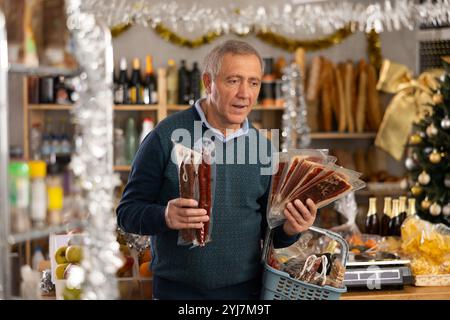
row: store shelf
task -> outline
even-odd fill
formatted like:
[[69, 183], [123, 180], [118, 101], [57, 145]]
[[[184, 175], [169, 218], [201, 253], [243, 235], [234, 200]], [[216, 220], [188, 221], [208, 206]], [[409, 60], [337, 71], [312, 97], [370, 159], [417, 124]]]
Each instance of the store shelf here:
[[[116, 111], [156, 111], [159, 109], [159, 105], [114, 105], [113, 109]], [[47, 111], [56, 110], [71, 110], [73, 105], [48, 104], [29, 104], [29, 110]]]
[[190, 108], [192, 106], [188, 105], [168, 105], [167, 108], [168, 111], [182, 111]]
[[129, 165], [122, 165], [120, 166], [115, 166], [113, 167], [114, 171], [125, 172], [129, 171], [131, 170], [131, 166]]
[[376, 133], [374, 132], [360, 133], [349, 133], [329, 132], [313, 132], [315, 133], [311, 133], [311, 139], [319, 140], [322, 139], [373, 139], [376, 137]]
[[156, 111], [161, 107], [158, 105], [115, 105], [114, 108], [115, 111]]
[[28, 231], [29, 232], [10, 234], [8, 237], [8, 243], [12, 245], [30, 240], [43, 238], [51, 235], [49, 234], [66, 232], [71, 229], [77, 228], [81, 228], [85, 226], [85, 222], [81, 221], [75, 221], [66, 224], [54, 226], [50, 226], [46, 228], [42, 229], [36, 229]]
[[[252, 111], [283, 111], [284, 109], [284, 107], [274, 106], [265, 106], [257, 105], [252, 108]], [[168, 105], [167, 107], [168, 111], [180, 111], [185, 110], [191, 107], [190, 105]]]
[[14, 63], [9, 65], [9, 72], [11, 73], [28, 75], [43, 76], [55, 76], [59, 75], [68, 76], [75, 76], [81, 73], [79, 69], [71, 69], [55, 67], [44, 66], [32, 67], [21, 64], [16, 64]]
[[372, 196], [375, 197], [380, 196], [378, 197], [389, 196], [398, 196], [407, 195], [407, 191], [402, 189], [395, 189], [375, 190], [370, 190], [365, 189], [361, 190], [357, 190], [355, 194], [359, 196], [364, 196], [368, 197]]
[[283, 111], [285, 110], [284, 106], [265, 106], [257, 105], [252, 108], [252, 111]]
[[29, 104], [29, 110], [43, 111], [60, 110], [70, 110], [72, 109], [72, 105], [68, 105], [50, 104]]

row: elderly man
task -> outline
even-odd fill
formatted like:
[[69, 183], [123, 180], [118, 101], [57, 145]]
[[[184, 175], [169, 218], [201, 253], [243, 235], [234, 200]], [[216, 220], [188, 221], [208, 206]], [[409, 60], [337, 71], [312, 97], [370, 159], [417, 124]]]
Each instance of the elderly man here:
[[[229, 40], [214, 48], [205, 58], [202, 80], [208, 97], [198, 100], [192, 108], [172, 115], [162, 121], [143, 141], [134, 160], [128, 182], [117, 210], [119, 226], [125, 231], [143, 235], [151, 235], [153, 282], [154, 299], [258, 299], [261, 281], [261, 243], [267, 227], [266, 210], [270, 185], [270, 175], [261, 174], [262, 162], [254, 163], [248, 160], [255, 146], [249, 139], [249, 132], [255, 129], [247, 118], [258, 97], [263, 73], [263, 62], [258, 52], [250, 45], [241, 41]], [[200, 125], [202, 133], [208, 131], [213, 134], [215, 147], [221, 149], [220, 154], [230, 158], [230, 153], [224, 151], [232, 143], [246, 147], [244, 153], [233, 145], [231, 155], [233, 159], [245, 157], [244, 163], [232, 163], [231, 158], [216, 164], [215, 192], [211, 218], [212, 228], [211, 241], [206, 246], [191, 248], [177, 243], [179, 229], [200, 229], [209, 219], [206, 210], [198, 208], [196, 200], [180, 198], [177, 166], [171, 159], [173, 132], [184, 128], [194, 136], [195, 125]], [[274, 230], [274, 246], [286, 247], [298, 239], [298, 234], [308, 229], [315, 220], [316, 206], [309, 198], [306, 204], [296, 201], [287, 205], [284, 211], [286, 222]], [[265, 137], [257, 133], [258, 144]], [[197, 141], [192, 141], [192, 149]]]

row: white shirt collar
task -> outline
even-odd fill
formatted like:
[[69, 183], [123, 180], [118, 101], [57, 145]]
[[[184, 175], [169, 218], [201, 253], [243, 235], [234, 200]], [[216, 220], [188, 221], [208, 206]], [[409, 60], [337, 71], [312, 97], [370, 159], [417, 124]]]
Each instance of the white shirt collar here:
[[249, 128], [249, 123], [248, 118], [246, 118], [241, 128], [240, 128], [232, 134], [225, 137], [223, 133], [219, 130], [210, 125], [210, 124], [207, 120], [205, 115], [201, 107], [201, 101], [206, 100], [206, 98], [201, 98], [195, 102], [195, 107], [197, 111], [200, 116], [202, 123], [216, 135], [222, 142], [226, 142], [238, 137], [248, 134]]

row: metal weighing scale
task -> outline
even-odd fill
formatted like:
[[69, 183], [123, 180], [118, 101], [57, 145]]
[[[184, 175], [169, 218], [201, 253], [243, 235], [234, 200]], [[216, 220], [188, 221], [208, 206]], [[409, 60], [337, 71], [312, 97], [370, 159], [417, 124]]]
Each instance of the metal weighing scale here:
[[360, 254], [356, 255], [352, 253], [349, 254], [349, 259], [347, 263], [344, 284], [348, 287], [365, 287], [371, 290], [376, 289], [380, 289], [389, 286], [402, 286], [406, 284], [412, 284], [412, 276], [410, 268], [409, 269], [410, 260], [405, 260], [393, 254], [384, 252], [378, 252], [374, 255], [366, 254]]

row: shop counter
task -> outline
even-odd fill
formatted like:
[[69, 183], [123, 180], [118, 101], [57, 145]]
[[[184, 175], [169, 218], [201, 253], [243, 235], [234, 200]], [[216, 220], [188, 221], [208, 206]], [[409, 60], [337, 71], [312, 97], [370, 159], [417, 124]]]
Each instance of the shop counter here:
[[371, 290], [363, 291], [350, 291], [346, 293], [341, 295], [341, 300], [450, 300], [450, 286], [444, 286], [424, 287], [406, 286], [402, 289]]

